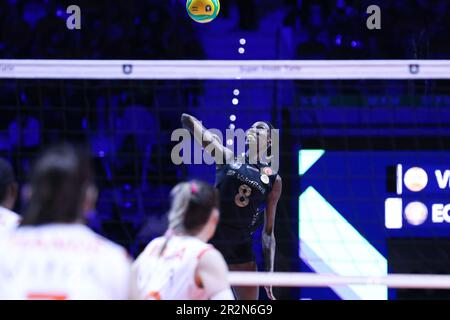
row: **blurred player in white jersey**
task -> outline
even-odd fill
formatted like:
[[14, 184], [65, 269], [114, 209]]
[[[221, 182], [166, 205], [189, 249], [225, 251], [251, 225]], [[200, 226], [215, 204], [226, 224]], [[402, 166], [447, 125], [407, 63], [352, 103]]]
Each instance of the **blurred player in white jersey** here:
[[93, 175], [88, 154], [68, 145], [61, 145], [49, 149], [36, 162], [31, 178], [31, 195], [21, 226], [15, 231], [4, 237], [4, 241], [0, 241], [0, 299], [128, 299], [130, 291], [130, 276], [131, 262], [124, 249], [96, 234], [83, 224], [86, 213], [94, 209], [97, 196], [97, 191], [93, 181]]
[[218, 194], [214, 187], [202, 182], [195, 181], [191, 182], [178, 184], [171, 192], [171, 208], [169, 214], [169, 229], [165, 236], [153, 240], [138, 258], [133, 266], [133, 297], [137, 299], [160, 300], [230, 300], [234, 299], [227, 277], [228, 269], [222, 255], [212, 246], [207, 243], [214, 233], [219, 219], [218, 201]]
[[6, 231], [10, 231], [14, 229], [19, 225], [20, 219], [19, 215], [12, 211], [14, 207], [17, 198], [18, 188], [11, 165], [4, 159], [0, 158], [0, 234]]

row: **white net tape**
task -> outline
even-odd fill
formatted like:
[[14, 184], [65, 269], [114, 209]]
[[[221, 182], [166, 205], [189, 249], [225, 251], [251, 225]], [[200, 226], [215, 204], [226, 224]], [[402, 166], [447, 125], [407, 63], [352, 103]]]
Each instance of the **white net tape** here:
[[229, 279], [231, 284], [237, 286], [263, 286], [286, 287], [323, 287], [357, 285], [378, 285], [393, 288], [414, 289], [412, 288], [433, 289], [450, 289], [450, 275], [423, 275], [393, 274], [381, 277], [359, 276], [343, 276], [322, 274], [304, 273], [294, 273], [240, 272], [230, 272]]
[[230, 80], [234, 79], [261, 80], [316, 80], [387, 79], [409, 80], [422, 79], [450, 79], [450, 60], [372, 60], [284, 61], [280, 60], [274, 61], [263, 60], [259, 61], [184, 61], [180, 60], [170, 61], [142, 61], [94, 60], [0, 60], [0, 78], [33, 79], [113, 79], [172, 80], [176, 79], [187, 80]]

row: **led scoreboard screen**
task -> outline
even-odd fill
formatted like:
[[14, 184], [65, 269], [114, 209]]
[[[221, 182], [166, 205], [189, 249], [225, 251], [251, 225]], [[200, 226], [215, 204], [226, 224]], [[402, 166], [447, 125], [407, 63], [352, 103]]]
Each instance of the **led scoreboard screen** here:
[[[391, 238], [443, 238], [450, 237], [450, 152], [416, 151], [412, 152], [372, 151], [346, 151], [300, 150], [298, 160], [299, 168], [300, 192], [298, 204], [299, 232], [299, 254], [302, 260], [304, 271], [310, 271], [343, 275], [363, 275], [382, 276], [388, 273], [389, 264], [387, 251], [387, 240]], [[355, 286], [349, 286], [345, 288], [333, 288], [334, 294], [343, 299], [388, 299], [388, 289], [377, 286], [366, 288]], [[316, 296], [317, 289], [304, 289], [302, 293], [303, 298], [324, 298], [323, 294]]]
[[450, 201], [449, 197], [450, 183], [450, 165], [447, 169], [444, 159], [430, 159], [421, 163], [416, 160], [406, 160], [396, 166], [396, 196], [386, 200], [385, 207], [385, 223], [387, 228], [395, 230], [408, 229], [416, 230], [419, 235], [435, 236], [439, 233], [444, 232], [444, 235], [448, 235], [448, 227], [450, 224]]
[[429, 158], [405, 160], [396, 165], [396, 195], [387, 199], [385, 203], [385, 226], [389, 229], [396, 235], [401, 235], [406, 232], [408, 235], [433, 237], [440, 236], [449, 236], [450, 218], [449, 214], [450, 208], [450, 200], [449, 196], [450, 188], [450, 166], [447, 157], [442, 156], [437, 158]]

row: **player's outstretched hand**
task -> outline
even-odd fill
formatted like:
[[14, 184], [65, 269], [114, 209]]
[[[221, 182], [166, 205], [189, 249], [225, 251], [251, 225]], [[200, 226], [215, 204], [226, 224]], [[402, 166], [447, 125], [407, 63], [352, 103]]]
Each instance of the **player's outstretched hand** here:
[[197, 120], [196, 118], [190, 115], [189, 114], [183, 113], [181, 117], [181, 121], [183, 128], [187, 129], [191, 131], [195, 130], [195, 127]]
[[185, 124], [190, 120], [191, 116], [189, 114], [183, 113], [181, 117], [181, 121], [184, 125]]

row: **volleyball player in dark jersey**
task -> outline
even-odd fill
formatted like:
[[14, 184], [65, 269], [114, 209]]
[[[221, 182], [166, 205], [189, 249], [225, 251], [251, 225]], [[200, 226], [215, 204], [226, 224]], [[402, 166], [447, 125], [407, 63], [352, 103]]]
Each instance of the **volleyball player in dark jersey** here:
[[[265, 266], [266, 271], [272, 272], [274, 268], [275, 246], [274, 227], [277, 204], [281, 194], [282, 186], [281, 177], [266, 163], [258, 160], [261, 153], [267, 153], [271, 146], [271, 131], [273, 127], [270, 123], [262, 121], [254, 123], [246, 133], [246, 146], [248, 147], [252, 144], [260, 145], [260, 139], [267, 142], [264, 150], [258, 149], [258, 153], [253, 155], [247, 152], [245, 158], [238, 160], [232, 151], [221, 144], [220, 139], [207, 129], [193, 116], [183, 114], [181, 121], [184, 127], [194, 134], [195, 139], [216, 159], [224, 159], [223, 163], [216, 164], [216, 186], [219, 191], [221, 218], [214, 237], [211, 242], [223, 255], [229, 266], [230, 271], [258, 271], [252, 247], [252, 235], [256, 229], [264, 223], [262, 234], [262, 243]], [[259, 287], [233, 287], [237, 299], [246, 300], [258, 300]], [[269, 299], [275, 300], [271, 287], [265, 287]]]

